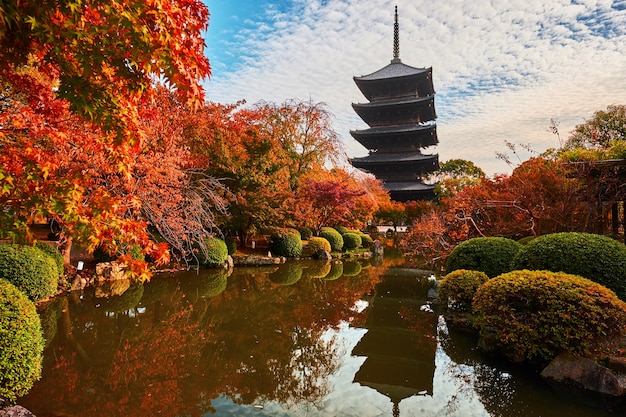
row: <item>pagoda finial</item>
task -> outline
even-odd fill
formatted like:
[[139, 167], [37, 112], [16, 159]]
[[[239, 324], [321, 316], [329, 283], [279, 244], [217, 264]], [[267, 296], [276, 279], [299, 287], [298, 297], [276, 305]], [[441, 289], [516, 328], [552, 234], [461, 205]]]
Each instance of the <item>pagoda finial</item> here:
[[393, 58], [391, 62], [393, 63], [397, 63], [401, 62], [399, 55], [399, 33], [398, 12], [398, 8], [396, 4], [395, 8], [395, 12], [394, 33], [394, 39]]

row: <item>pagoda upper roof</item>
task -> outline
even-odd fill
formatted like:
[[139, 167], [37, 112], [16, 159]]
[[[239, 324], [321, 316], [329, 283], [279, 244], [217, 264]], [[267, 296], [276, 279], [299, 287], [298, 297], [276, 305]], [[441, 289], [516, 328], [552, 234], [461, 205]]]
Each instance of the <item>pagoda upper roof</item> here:
[[380, 80], [425, 74], [432, 72], [432, 67], [426, 68], [419, 68], [410, 66], [400, 62], [391, 62], [391, 63], [377, 71], [370, 74], [358, 77], [354, 77], [355, 80], [360, 81], [369, 81]]
[[392, 106], [407, 105], [413, 105], [419, 103], [430, 103], [434, 102], [434, 96], [427, 96], [425, 97], [406, 97], [394, 98], [383, 100], [379, 100], [374, 102], [360, 103], [352, 103], [353, 108], [359, 107], [362, 108], [380, 108]]
[[350, 160], [353, 164], [360, 165], [360, 163], [387, 163], [391, 162], [395, 163], [418, 162], [438, 159], [438, 154], [429, 155], [425, 155], [418, 151], [413, 152], [373, 152], [364, 157], [354, 158]]

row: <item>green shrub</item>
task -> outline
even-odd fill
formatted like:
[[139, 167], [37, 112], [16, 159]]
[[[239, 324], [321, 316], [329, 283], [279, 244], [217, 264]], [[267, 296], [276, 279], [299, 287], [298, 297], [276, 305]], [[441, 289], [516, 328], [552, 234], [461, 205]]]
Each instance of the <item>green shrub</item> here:
[[331, 252], [331, 246], [328, 240], [322, 237], [311, 237], [308, 241], [308, 247], [311, 253], [314, 254], [322, 251]]
[[0, 410], [3, 406], [13, 404], [18, 397], [26, 394], [33, 384], [41, 376], [42, 356], [44, 345], [40, 320], [34, 304], [15, 286], [6, 280], [0, 278]]
[[620, 335], [626, 324], [626, 304], [607, 288], [582, 277], [559, 272], [522, 270], [507, 273], [489, 280], [479, 287], [474, 298], [473, 308], [483, 339], [491, 340], [491, 346], [517, 362], [526, 360], [547, 362], [563, 351], [587, 356], [604, 341]]
[[316, 279], [325, 278], [331, 270], [331, 263], [328, 261], [315, 260], [311, 260], [304, 264], [303, 276]]
[[63, 257], [61, 253], [57, 248], [57, 247], [51, 244], [44, 242], [37, 242], [35, 246], [47, 255], [54, 261], [57, 268], [59, 274], [58, 277], [62, 276], [64, 272], [64, 261]]
[[289, 229], [289, 230], [277, 232], [276, 234], [272, 235], [270, 242], [270, 251], [275, 255], [293, 258], [298, 257], [302, 254], [302, 241], [299, 232], [293, 234], [294, 229]]
[[186, 275], [180, 282], [180, 287], [185, 294], [193, 299], [200, 298], [211, 298], [220, 294], [226, 289], [228, 282], [229, 271], [223, 268], [216, 270], [209, 270], [200, 272], [200, 274], [194, 273]]
[[211, 267], [218, 267], [224, 265], [228, 257], [228, 249], [225, 242], [221, 239], [213, 236], [203, 239], [207, 250], [207, 254], [200, 253], [201, 263], [206, 266]]
[[532, 236], [527, 236], [520, 239], [518, 241], [521, 245], [525, 245], [529, 243], [530, 242], [535, 239], [535, 236], [530, 235]]
[[565, 232], [539, 236], [523, 247], [512, 261], [512, 269], [519, 269], [559, 271], [581, 276], [592, 280], [613, 290], [622, 300], [626, 300], [626, 246], [619, 242], [606, 236], [584, 233], [572, 233]]
[[368, 234], [360, 232], [359, 235], [361, 237], [362, 241], [362, 246], [365, 248], [370, 248], [373, 243], [373, 241], [372, 237]]
[[358, 234], [351, 232], [349, 232], [342, 235], [342, 237], [344, 242], [343, 249], [346, 250], [352, 250], [360, 248], [362, 244], [362, 239]]
[[320, 232], [319, 236], [324, 238], [330, 243], [332, 251], [340, 251], [343, 249], [344, 243], [343, 239], [341, 235], [338, 231], [333, 228], [329, 227], [323, 227]]
[[446, 265], [446, 273], [461, 269], [480, 271], [485, 273], [490, 277], [494, 277], [503, 273], [509, 272], [512, 259], [519, 250], [522, 245], [510, 239], [499, 237], [482, 237], [480, 238], [473, 238], [463, 242], [456, 246], [448, 257]]
[[311, 228], [304, 226], [302, 226], [297, 228], [297, 229], [300, 233], [302, 241], [303, 240], [308, 240], [313, 236], [313, 232], [311, 229]]
[[4, 278], [13, 284], [27, 295], [31, 300], [36, 301], [51, 296], [57, 292], [58, 278], [59, 276], [57, 267], [54, 261], [47, 255], [38, 248], [29, 246], [9, 245], [0, 245], [0, 278]]
[[482, 271], [476, 271], [461, 269], [452, 272], [446, 275], [439, 284], [439, 295], [441, 300], [447, 303], [448, 308], [455, 310], [466, 311], [471, 312], [471, 307], [473, 298], [478, 288], [490, 278]]
[[341, 226], [337, 226], [336, 228], [335, 226], [335, 230], [342, 235], [344, 235], [346, 233], [350, 232], [350, 231], [347, 227]]

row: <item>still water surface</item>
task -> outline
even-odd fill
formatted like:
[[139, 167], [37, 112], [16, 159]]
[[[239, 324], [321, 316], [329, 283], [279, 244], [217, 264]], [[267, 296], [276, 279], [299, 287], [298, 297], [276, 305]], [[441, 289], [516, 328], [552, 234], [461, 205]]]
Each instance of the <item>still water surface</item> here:
[[159, 274], [146, 284], [116, 283], [107, 288], [89, 289], [58, 298], [40, 309], [47, 341], [42, 379], [18, 402], [40, 417], [183, 416], [483, 416], [602, 417], [618, 415], [576, 403], [575, 399], [556, 394], [535, 374], [484, 358], [475, 348], [476, 340], [470, 335], [449, 331], [439, 314], [422, 307], [435, 295], [429, 271], [405, 268], [399, 260], [348, 260], [342, 264], [317, 261], [289, 262], [278, 267], [236, 268], [232, 271], [211, 271]]

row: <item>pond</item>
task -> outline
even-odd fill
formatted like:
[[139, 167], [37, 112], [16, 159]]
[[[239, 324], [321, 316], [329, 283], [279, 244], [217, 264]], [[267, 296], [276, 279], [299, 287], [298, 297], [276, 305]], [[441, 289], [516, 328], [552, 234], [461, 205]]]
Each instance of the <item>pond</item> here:
[[39, 308], [47, 342], [44, 357], [43, 377], [19, 403], [40, 417], [65, 416], [360, 416], [556, 416], [598, 417], [614, 415], [606, 411], [580, 404], [552, 391], [535, 373], [486, 358], [477, 351], [475, 336], [448, 330], [442, 317], [427, 304], [435, 294], [430, 271], [406, 268], [399, 259], [371, 260], [349, 260], [342, 262], [291, 261], [277, 267], [236, 268], [230, 272], [207, 270], [158, 274], [147, 284], [114, 283], [105, 288], [93, 288], [61, 297]]

